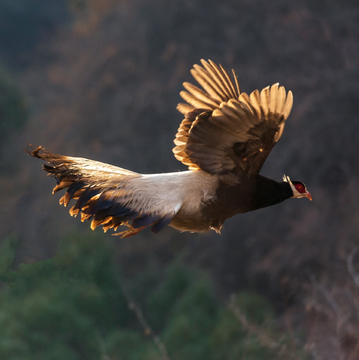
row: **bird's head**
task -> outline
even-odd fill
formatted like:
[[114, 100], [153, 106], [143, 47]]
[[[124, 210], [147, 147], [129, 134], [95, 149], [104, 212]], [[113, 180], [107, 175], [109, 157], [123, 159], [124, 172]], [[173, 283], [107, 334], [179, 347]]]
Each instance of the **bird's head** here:
[[310, 193], [308, 191], [306, 187], [302, 182], [296, 181], [291, 181], [289, 177], [285, 175], [283, 177], [283, 181], [288, 183], [290, 186], [292, 190], [293, 194], [292, 198], [301, 198], [306, 197], [310, 200], [312, 201], [312, 197]]

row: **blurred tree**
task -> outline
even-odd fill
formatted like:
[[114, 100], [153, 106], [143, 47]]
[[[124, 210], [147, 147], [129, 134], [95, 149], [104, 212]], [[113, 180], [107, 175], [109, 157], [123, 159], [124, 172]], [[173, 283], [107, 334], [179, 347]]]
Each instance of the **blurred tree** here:
[[[16, 235], [12, 234], [7, 237], [7, 238], [3, 239], [1, 246], [2, 251], [0, 251], [0, 274], [9, 274], [11, 271], [18, 241]], [[4, 280], [5, 279], [0, 279], [0, 280]]]
[[28, 119], [29, 111], [27, 100], [16, 84], [11, 75], [0, 62], [0, 170], [1, 176], [6, 176], [8, 177], [14, 174], [18, 166], [18, 161], [15, 160], [16, 156], [15, 152], [10, 150], [9, 141], [17, 130], [18, 132], [24, 125]]
[[28, 117], [28, 108], [25, 96], [21, 92], [10, 75], [0, 63], [0, 141], [3, 142], [8, 137], [11, 132], [19, 129], [24, 125]]
[[[160, 357], [159, 351], [148, 336], [149, 329], [142, 329], [135, 313], [128, 308], [131, 301], [123, 291], [124, 281], [113, 266], [111, 251], [96, 234], [83, 238], [74, 235], [63, 240], [58, 253], [53, 259], [20, 266], [16, 272], [10, 272], [16, 244], [15, 238], [9, 238], [2, 242], [0, 254], [1, 268], [1, 280], [6, 282], [0, 301], [0, 359], [40, 359], [100, 359], [105, 355], [112, 359], [148, 360]], [[173, 263], [165, 273], [145, 271], [126, 285], [145, 317], [161, 337], [172, 359], [243, 359], [279, 359], [278, 354], [263, 346], [254, 336], [250, 335], [224, 306], [216, 298], [209, 279], [202, 274], [189, 269], [178, 263]], [[266, 329], [270, 323], [265, 324], [270, 308], [264, 300], [253, 294], [242, 294], [237, 297], [238, 305], [250, 320]]]
[[[31, 64], [32, 54], [38, 44], [43, 40], [47, 40], [54, 35], [59, 24], [64, 22], [69, 19], [68, 6], [68, 1], [64, 0], [19, 0], [15, 1], [9, 0], [0, 0], [0, 58], [12, 69], [17, 70]], [[42, 56], [49, 54], [42, 51]], [[46, 56], [47, 61], [50, 57]]]

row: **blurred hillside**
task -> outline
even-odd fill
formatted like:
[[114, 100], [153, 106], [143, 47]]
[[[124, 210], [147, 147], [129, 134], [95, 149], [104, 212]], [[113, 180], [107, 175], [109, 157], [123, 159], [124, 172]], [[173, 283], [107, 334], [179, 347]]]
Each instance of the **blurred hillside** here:
[[206, 275], [176, 261], [168, 267], [148, 267], [130, 281], [123, 280], [117, 264], [113, 264], [111, 250], [97, 234], [83, 235], [72, 234], [60, 242], [60, 248], [53, 259], [20, 265], [17, 271], [8, 271], [16, 246], [16, 237], [8, 238], [0, 246], [0, 279], [4, 285], [0, 300], [0, 354], [3, 359], [31, 360], [29, 359], [114, 360], [120, 359], [137, 360], [169, 359], [208, 360], [222, 358], [233, 360], [244, 358], [254, 360], [304, 360], [308, 358], [275, 323], [271, 306], [262, 297], [250, 292], [242, 292], [233, 296], [227, 308], [215, 295], [212, 283]]
[[[16, 72], [20, 69], [31, 65], [32, 59], [32, 55], [37, 49], [39, 43], [50, 40], [56, 33], [60, 24], [70, 20], [68, 9], [68, 2], [63, 0], [19, 0], [15, 1], [9, 0], [0, 0], [0, 54], [1, 60], [6, 62], [8, 66]], [[46, 55], [43, 52], [42, 56]], [[49, 60], [47, 57], [45, 61]]]
[[[307, 334], [318, 351], [322, 349], [316, 334], [322, 323], [334, 342], [324, 346], [331, 354], [352, 353], [357, 345], [356, 328], [342, 319], [353, 318], [357, 304], [356, 286], [347, 269], [348, 257], [358, 242], [359, 210], [355, 200], [359, 197], [357, 143], [359, 125], [356, 116], [359, 93], [359, 7], [355, 1], [275, 1], [245, 0], [235, 1], [181, 0], [174, 2], [162, 0], [109, 0], [98, 2], [93, 0], [49, 1], [32, 0], [15, 7], [11, 1], [0, 0], [0, 8], [7, 21], [0, 22], [0, 57], [19, 92], [27, 105], [29, 117], [25, 124], [10, 129], [1, 143], [1, 172], [0, 177], [1, 215], [0, 238], [14, 232], [20, 239], [14, 265], [52, 258], [57, 251], [57, 240], [75, 230], [82, 231], [89, 226], [69, 217], [68, 210], [58, 206], [59, 195], [51, 196], [54, 181], [46, 178], [39, 162], [26, 156], [22, 149], [27, 141], [59, 153], [90, 158], [144, 173], [184, 170], [184, 166], [172, 156], [173, 138], [182, 118], [175, 108], [180, 99], [178, 94], [184, 81], [193, 81], [188, 70], [202, 58], [210, 59], [236, 71], [243, 91], [249, 92], [279, 82], [294, 93], [294, 106], [282, 138], [269, 157], [262, 171], [264, 175], [280, 181], [283, 174], [304, 182], [313, 196], [313, 201], [288, 201], [280, 205], [236, 217], [226, 222], [222, 234], [180, 234], [169, 227], [156, 236], [147, 231], [129, 240], [107, 237], [126, 274], [133, 276], [147, 262], [156, 261], [164, 265], [180, 254], [189, 263], [207, 269], [215, 280], [219, 295], [225, 298], [234, 290], [249, 289], [259, 292], [272, 301], [282, 313], [289, 314], [294, 325], [309, 329]], [[348, 294], [346, 301], [336, 298], [340, 293]], [[359, 261], [352, 257], [354, 270]], [[307, 316], [303, 322], [298, 314]], [[304, 313], [305, 305], [311, 312]]]

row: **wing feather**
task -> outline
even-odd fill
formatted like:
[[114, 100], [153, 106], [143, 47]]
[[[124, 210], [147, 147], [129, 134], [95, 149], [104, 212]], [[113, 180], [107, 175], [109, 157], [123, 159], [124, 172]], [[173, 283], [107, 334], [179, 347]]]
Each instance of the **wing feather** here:
[[[236, 89], [232, 81], [229, 76], [228, 72], [220, 65], [219, 66], [219, 67], [224, 77], [226, 85], [231, 94], [230, 98], [238, 98], [240, 93], [240, 90], [238, 85]], [[209, 60], [210, 64], [213, 66], [218, 68], [216, 64], [213, 61]]]
[[190, 83], [186, 82], [184, 83], [183, 84], [184, 88], [195, 97], [200, 100], [204, 103], [208, 104], [212, 108], [214, 109], [215, 108], [219, 105], [219, 101], [217, 100], [212, 99], [211, 97], [202, 90], [195, 86]]
[[285, 90], [283, 86], [280, 86], [278, 89], [277, 99], [276, 110], [277, 113], [282, 113], [283, 111], [284, 104], [286, 97], [286, 95]]
[[291, 91], [289, 91], [287, 95], [287, 97], [282, 110], [283, 117], [286, 119], [289, 115], [291, 111], [293, 104], [293, 95]]
[[190, 112], [194, 110], [195, 108], [191, 105], [183, 103], [179, 103], [177, 106], [177, 110], [183, 114], [184, 115], [185, 115]]
[[219, 87], [221, 92], [225, 98], [229, 100], [233, 96], [231, 93], [231, 87], [228, 86], [224, 75], [220, 69], [214, 63], [210, 65], [209, 63], [202, 59], [201, 62], [204, 67], [207, 71], [207, 72], [213, 79], [217, 79], [216, 83], [217, 83]]
[[199, 82], [202, 87], [203, 85], [197, 80], [199, 79], [205, 83], [203, 84], [208, 84], [210, 91], [206, 89], [205, 89], [211, 96], [216, 98], [220, 101], [223, 101], [226, 97], [224, 92], [223, 94], [220, 84], [214, 80], [208, 72], [204, 69], [198, 65], [194, 65], [193, 77]]
[[269, 109], [269, 86], [265, 88], [260, 92], [260, 106], [265, 116], [266, 114], [267, 116]]
[[255, 110], [256, 112], [257, 118], [260, 119], [261, 117], [262, 111], [260, 105], [259, 91], [256, 88], [250, 95], [249, 100], [250, 98], [250, 103]]
[[200, 108], [207, 109], [205, 108], [211, 109], [212, 107], [206, 103], [204, 102], [196, 96], [192, 95], [192, 94], [185, 91], [181, 91], [180, 94], [181, 97], [191, 105], [195, 108]]
[[181, 97], [191, 105], [187, 106], [179, 103], [178, 110], [186, 116], [179, 128], [174, 142], [176, 146], [173, 150], [175, 157], [192, 170], [202, 169], [210, 173], [243, 172], [248, 176], [257, 176], [264, 162], [271, 150], [283, 133], [285, 122], [289, 115], [293, 104], [293, 97], [291, 91], [286, 94], [285, 88], [277, 83], [260, 91], [256, 90], [249, 94], [241, 92], [237, 77], [232, 69], [234, 82], [227, 72], [221, 65], [217, 65], [212, 61], [201, 60], [201, 65], [194, 65], [191, 73], [196, 81], [202, 86], [203, 90], [187, 82], [183, 84], [187, 92], [181, 92]]

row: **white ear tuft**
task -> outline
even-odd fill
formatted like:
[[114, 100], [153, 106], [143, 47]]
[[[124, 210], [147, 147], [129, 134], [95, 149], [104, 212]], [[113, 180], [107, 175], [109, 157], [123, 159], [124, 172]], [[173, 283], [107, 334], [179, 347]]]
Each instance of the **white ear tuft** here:
[[283, 175], [283, 181], [289, 183], [289, 184], [291, 188], [293, 193], [293, 197], [296, 198], [304, 197], [303, 196], [303, 194], [300, 194], [295, 187], [291, 181], [289, 177], [290, 176]]
[[287, 177], [284, 173], [283, 177], [283, 181], [286, 182], [290, 183], [291, 185], [291, 180], [290, 179], [288, 175]]

